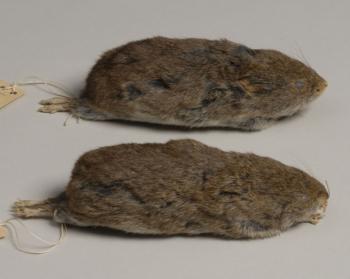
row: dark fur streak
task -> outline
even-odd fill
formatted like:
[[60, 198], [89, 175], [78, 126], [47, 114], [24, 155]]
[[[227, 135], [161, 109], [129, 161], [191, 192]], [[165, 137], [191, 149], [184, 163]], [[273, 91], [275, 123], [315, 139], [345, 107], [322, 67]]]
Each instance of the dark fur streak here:
[[143, 204], [145, 203], [143, 199], [136, 193], [126, 184], [121, 180], [116, 180], [106, 184], [105, 184], [98, 182], [85, 182], [79, 187], [82, 189], [86, 189], [92, 191], [101, 196], [106, 196], [111, 195], [119, 189], [129, 193], [133, 199], [139, 203]]
[[169, 207], [174, 203], [171, 201], [167, 201], [167, 202], [159, 207], [163, 208], [167, 208]]
[[259, 231], [259, 232], [268, 230], [268, 227], [260, 224], [261, 223], [257, 223], [259, 222], [248, 220], [250, 221], [242, 221], [240, 222], [240, 226], [245, 229], [253, 229], [255, 231]]
[[200, 207], [198, 207], [198, 211], [199, 211], [207, 217], [211, 218], [212, 219], [218, 219], [221, 217], [217, 215], [212, 213], [208, 210], [204, 208]]
[[153, 86], [158, 88], [169, 89], [170, 87], [168, 83], [166, 82], [161, 78], [153, 80], [152, 81], [151, 79], [150, 84]]
[[232, 228], [232, 224], [230, 222], [226, 222], [225, 226], [224, 224], [224, 229], [227, 230], [233, 229]]
[[225, 88], [220, 87], [219, 85], [213, 82], [209, 82], [206, 89], [206, 97], [202, 100], [201, 105], [204, 107], [206, 107], [213, 103], [217, 101], [218, 97], [223, 94], [228, 90]]
[[141, 204], [145, 204], [145, 201], [135, 192], [127, 185], [125, 184], [123, 184], [122, 187], [123, 190], [129, 193], [132, 198], [137, 202]]
[[249, 190], [248, 188], [243, 188], [241, 191], [241, 193], [246, 194], [250, 191]]
[[136, 58], [124, 55], [120, 55], [120, 56], [115, 58], [115, 63], [119, 64], [123, 64], [125, 65], [134, 63], [138, 61]]
[[245, 174], [241, 174], [240, 177], [241, 179], [245, 179], [249, 178], [250, 174], [249, 176], [249, 173], [243, 173]]
[[134, 63], [138, 61], [136, 58], [132, 57], [128, 57], [125, 62], [125, 64], [130, 64]]
[[185, 224], [185, 228], [197, 228], [201, 226], [200, 223], [193, 221], [187, 221]]
[[211, 219], [216, 222], [217, 221], [219, 220], [225, 222], [227, 224], [229, 222], [226, 217], [220, 214], [216, 214], [207, 209], [203, 207], [198, 207], [198, 211], [204, 215], [203, 218], [207, 218]]
[[169, 75], [165, 75], [160, 78], [165, 82], [165, 83], [169, 85], [169, 87], [173, 84], [175, 84], [179, 82], [182, 78], [182, 77], [186, 75], [186, 73], [181, 73], [183, 74], [179, 74], [175, 76]]
[[104, 196], [111, 195], [113, 192], [113, 188], [116, 187], [115, 182], [113, 182], [109, 184], [105, 184], [98, 182], [85, 182], [80, 185], [81, 190], [82, 189], [83, 189], [96, 192], [98, 194]]
[[239, 99], [243, 98], [246, 94], [244, 90], [239, 86], [233, 85], [229, 85], [228, 87], [229, 91], [231, 91], [234, 97], [238, 99]]
[[210, 53], [210, 50], [207, 48], [195, 48], [193, 49], [189, 52], [188, 53], [189, 57], [204, 57], [202, 56], [206, 57], [209, 57]]
[[202, 106], [205, 107], [209, 106], [210, 104], [215, 102], [216, 100], [216, 98], [211, 98], [213, 99], [203, 99], [201, 103]]
[[272, 215], [265, 213], [263, 215], [265, 219], [270, 220], [272, 220], [272, 218], [273, 220]]
[[133, 100], [145, 94], [139, 89], [133, 85], [131, 84], [132, 85], [128, 85], [127, 88], [128, 94], [128, 98], [129, 100]]
[[219, 194], [221, 196], [226, 196], [231, 197], [236, 196], [240, 196], [241, 194], [237, 192], [225, 191], [220, 191]]
[[215, 60], [212, 54], [211, 53], [210, 49], [206, 48], [195, 48], [190, 51], [184, 54], [183, 58], [187, 61], [191, 62], [192, 63], [205, 64], [211, 62]]
[[222, 93], [226, 91], [226, 88], [224, 88], [220, 87], [220, 85], [214, 82], [212, 82], [210, 81], [207, 86], [207, 93], [216, 92], [218, 91]]
[[147, 212], [144, 214], [148, 217], [151, 217], [152, 213], [151, 215], [151, 212]]
[[123, 93], [121, 90], [117, 90], [114, 94], [113, 97], [117, 99], [123, 99], [124, 98]]
[[234, 67], [235, 69], [236, 70], [240, 68], [241, 66], [241, 65], [238, 61], [230, 60], [229, 62], [230, 66]]
[[208, 181], [208, 172], [207, 171], [203, 171], [202, 176], [202, 182], [205, 183]]
[[194, 123], [198, 122], [199, 124], [202, 120], [202, 107], [194, 107], [192, 108], [180, 110], [178, 113], [178, 117], [181, 119], [186, 119], [184, 120], [189, 121], [194, 124]]

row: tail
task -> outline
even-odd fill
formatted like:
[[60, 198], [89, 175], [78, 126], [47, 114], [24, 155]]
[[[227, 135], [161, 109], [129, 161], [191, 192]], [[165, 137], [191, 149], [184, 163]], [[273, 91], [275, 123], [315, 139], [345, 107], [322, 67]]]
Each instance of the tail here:
[[41, 201], [22, 200], [16, 201], [12, 207], [12, 212], [15, 217], [20, 218], [52, 218], [55, 212], [65, 200], [65, 194], [63, 193], [57, 197], [48, 199]]

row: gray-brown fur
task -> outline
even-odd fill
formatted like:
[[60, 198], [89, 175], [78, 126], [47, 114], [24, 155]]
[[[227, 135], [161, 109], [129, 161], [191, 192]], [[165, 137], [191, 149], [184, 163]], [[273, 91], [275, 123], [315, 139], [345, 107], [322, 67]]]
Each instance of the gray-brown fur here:
[[259, 130], [284, 117], [292, 115], [304, 108], [307, 104], [321, 94], [327, 84], [314, 70], [300, 62], [274, 50], [253, 49], [225, 40], [187, 39], [173, 39], [162, 37], [156, 37], [148, 39], [132, 42], [106, 52], [95, 65], [88, 76], [85, 89], [79, 99], [46, 100], [41, 103], [45, 106], [39, 110], [45, 112], [70, 111], [78, 117], [94, 120], [117, 119], [192, 127], [230, 127], [247, 130]]
[[106, 227], [131, 233], [159, 235], [187, 235], [208, 234], [232, 238], [257, 238], [273, 236], [296, 224], [304, 222], [316, 223], [323, 215], [327, 205], [328, 193], [322, 184], [301, 170], [285, 165], [275, 160], [257, 155], [222, 151], [193, 140], [174, 140], [164, 144], [124, 144], [101, 148], [86, 153], [76, 162], [71, 179], [64, 193], [58, 197], [41, 202], [19, 201], [14, 206], [15, 215], [19, 217], [49, 217], [60, 223], [69, 223], [74, 225]]

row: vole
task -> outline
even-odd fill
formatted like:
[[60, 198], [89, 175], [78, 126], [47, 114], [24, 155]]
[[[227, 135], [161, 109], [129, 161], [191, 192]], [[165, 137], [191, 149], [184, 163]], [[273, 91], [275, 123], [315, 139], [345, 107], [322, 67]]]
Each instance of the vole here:
[[57, 197], [38, 202], [32, 201], [18, 201], [14, 204], [13, 211], [16, 216], [21, 218], [42, 217], [50, 218], [59, 223], [66, 223], [79, 226], [105, 227], [130, 233], [167, 236], [174, 235], [195, 235], [204, 234], [235, 239], [246, 238], [261, 238], [273, 236], [299, 223], [305, 222], [316, 224], [324, 215], [329, 196], [325, 187], [317, 180], [299, 169], [285, 165], [273, 159], [250, 154], [227, 152], [206, 145], [194, 140], [172, 140], [164, 144], [124, 144], [101, 148], [88, 152], [79, 158], [72, 172], [71, 180], [63, 193]]
[[80, 118], [92, 120], [124, 120], [190, 127], [229, 127], [246, 130], [260, 130], [281, 119], [295, 114], [320, 95], [328, 83], [310, 67], [295, 59], [291, 58], [276, 50], [264, 49], [254, 49], [226, 40], [212, 40], [191, 38], [185, 39], [174, 39], [162, 37], [155, 37], [128, 43], [106, 52], [102, 56], [93, 67], [86, 80], [86, 86], [79, 98], [67, 98], [57, 97], [42, 101], [39, 111], [51, 113], [61, 111], [67, 111]]

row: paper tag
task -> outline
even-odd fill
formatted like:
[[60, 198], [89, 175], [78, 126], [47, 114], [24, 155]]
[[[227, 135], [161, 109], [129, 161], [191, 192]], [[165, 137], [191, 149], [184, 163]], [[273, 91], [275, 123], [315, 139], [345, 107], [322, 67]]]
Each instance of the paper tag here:
[[5, 238], [7, 234], [7, 231], [5, 227], [4, 226], [0, 226], [0, 239]]
[[18, 86], [14, 85], [11, 85], [5, 81], [0, 80], [0, 109], [5, 106], [19, 98], [24, 95], [24, 93], [23, 89]]

